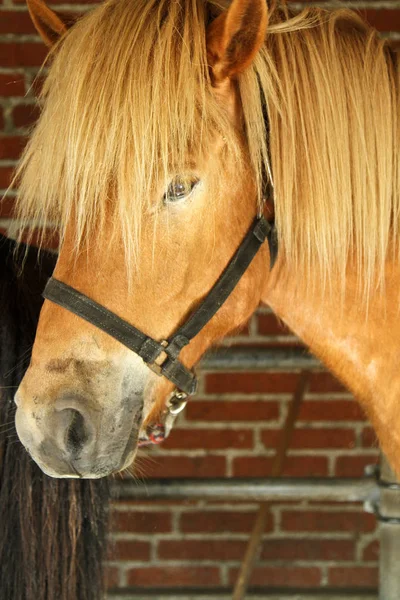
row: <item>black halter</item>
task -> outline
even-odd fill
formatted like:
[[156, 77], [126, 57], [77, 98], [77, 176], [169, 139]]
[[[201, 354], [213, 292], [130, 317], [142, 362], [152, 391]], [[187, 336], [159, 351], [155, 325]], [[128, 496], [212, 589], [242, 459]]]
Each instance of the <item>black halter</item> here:
[[223, 304], [236, 286], [265, 240], [268, 239], [272, 267], [275, 261], [277, 252], [277, 239], [275, 226], [261, 216], [256, 218], [232, 259], [208, 294], [187, 320], [168, 340], [158, 341], [150, 337], [109, 310], [63, 282], [50, 278], [43, 293], [44, 297], [84, 319], [120, 342], [140, 356], [149, 367], [160, 376], [168, 378], [176, 387], [170, 406], [172, 412], [175, 400], [175, 406], [196, 391], [197, 381], [195, 374], [179, 361], [179, 355], [182, 349], [201, 331]]

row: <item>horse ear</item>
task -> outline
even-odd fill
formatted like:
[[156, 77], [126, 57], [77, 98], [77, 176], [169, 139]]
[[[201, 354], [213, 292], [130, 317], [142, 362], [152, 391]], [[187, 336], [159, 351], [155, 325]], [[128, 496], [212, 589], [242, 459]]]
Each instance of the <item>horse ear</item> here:
[[207, 32], [207, 54], [213, 80], [217, 84], [227, 78], [231, 78], [244, 70], [250, 65], [258, 51], [264, 43], [268, 21], [268, 12], [266, 0], [233, 0], [228, 10], [217, 17], [210, 25]]
[[27, 0], [27, 5], [31, 18], [36, 29], [42, 38], [46, 45], [50, 47], [54, 45], [58, 40], [67, 30], [67, 26], [58, 15], [47, 6], [43, 0]]

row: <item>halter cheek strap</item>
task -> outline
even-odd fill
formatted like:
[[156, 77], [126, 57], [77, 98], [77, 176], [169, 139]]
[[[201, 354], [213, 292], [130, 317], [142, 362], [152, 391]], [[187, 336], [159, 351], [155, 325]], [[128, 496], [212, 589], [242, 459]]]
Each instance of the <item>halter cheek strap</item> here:
[[174, 417], [184, 408], [187, 396], [194, 394], [197, 386], [197, 380], [194, 372], [186, 367], [179, 359], [180, 352], [205, 326], [224, 303], [238, 283], [265, 240], [268, 240], [272, 269], [277, 255], [277, 238], [275, 226], [261, 216], [256, 218], [232, 259], [208, 294], [184, 324], [167, 340], [157, 341], [85, 295], [57, 279], [50, 278], [43, 293], [44, 298], [51, 301], [77, 315], [106, 333], [140, 356], [144, 361], [157, 375], [165, 377], [175, 384], [176, 389], [167, 402], [167, 414], [161, 426], [170, 430]]

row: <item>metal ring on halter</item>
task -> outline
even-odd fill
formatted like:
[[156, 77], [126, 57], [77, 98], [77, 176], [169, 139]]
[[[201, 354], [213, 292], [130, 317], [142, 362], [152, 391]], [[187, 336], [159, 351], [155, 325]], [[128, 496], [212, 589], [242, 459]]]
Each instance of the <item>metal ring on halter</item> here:
[[168, 410], [169, 414], [176, 416], [186, 407], [188, 396], [186, 393], [179, 391], [174, 391], [166, 401], [166, 407]]

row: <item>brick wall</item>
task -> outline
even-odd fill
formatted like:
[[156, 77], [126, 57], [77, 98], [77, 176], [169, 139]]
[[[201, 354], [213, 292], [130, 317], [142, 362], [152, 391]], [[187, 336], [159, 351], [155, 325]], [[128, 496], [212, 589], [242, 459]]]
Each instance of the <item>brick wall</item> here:
[[[190, 403], [167, 442], [161, 447], [144, 452], [140, 461], [141, 469], [149, 477], [237, 477], [268, 476], [276, 443], [298, 375], [296, 371], [277, 371], [264, 373], [203, 373], [199, 394]], [[227, 586], [234, 581], [257, 506], [251, 503], [159, 502], [116, 502], [114, 506], [112, 546], [109, 563], [109, 583], [111, 587]], [[301, 502], [294, 500], [286, 503], [271, 503], [260, 562], [254, 572], [252, 583], [256, 586], [303, 588], [376, 588], [378, 547], [374, 517], [363, 512], [361, 505]], [[329, 374], [321, 371], [312, 375], [285, 470], [287, 476], [359, 476], [365, 466], [376, 461], [377, 447], [373, 432], [353, 399]], [[4, 193], [30, 127], [37, 115], [34, 78], [47, 52], [33, 29], [23, 0], [0, 0], [0, 194]], [[296, 339], [282, 329], [268, 309], [262, 309], [251, 320], [248, 327], [233, 343], [247, 346], [289, 346], [298, 344]], [[372, 24], [397, 45], [400, 39], [400, 0], [361, 0], [348, 3], [360, 9]], [[14, 237], [18, 225], [12, 218], [13, 194], [11, 190], [0, 209], [0, 231]], [[52, 3], [57, 10], [73, 15], [88, 9], [94, 4], [67, 3]], [[56, 237], [52, 231], [51, 245], [56, 246]]]
[[[299, 375], [298, 371], [276, 370], [265, 372], [202, 373], [198, 396], [193, 398], [168, 439], [162, 446], [147, 450], [139, 465], [147, 477], [261, 477], [269, 475], [276, 444]], [[113, 535], [114, 553], [110, 561], [110, 582], [118, 586], [228, 586], [234, 581], [257, 508], [255, 503], [189, 502], [172, 503], [128, 502], [115, 502]], [[252, 579], [253, 586], [300, 588], [373, 588], [377, 586], [377, 566], [378, 546], [375, 519], [358, 504], [298, 502], [294, 499], [284, 503], [271, 503], [261, 557]], [[304, 401], [284, 472], [285, 476], [358, 476], [363, 474], [365, 465], [376, 463], [378, 453], [375, 437], [361, 410], [348, 392], [327, 372], [318, 369], [312, 375]], [[281, 327], [273, 315], [266, 309], [261, 309], [250, 321], [246, 334], [237, 337], [234, 342], [243, 346], [293, 346], [298, 341]]]

